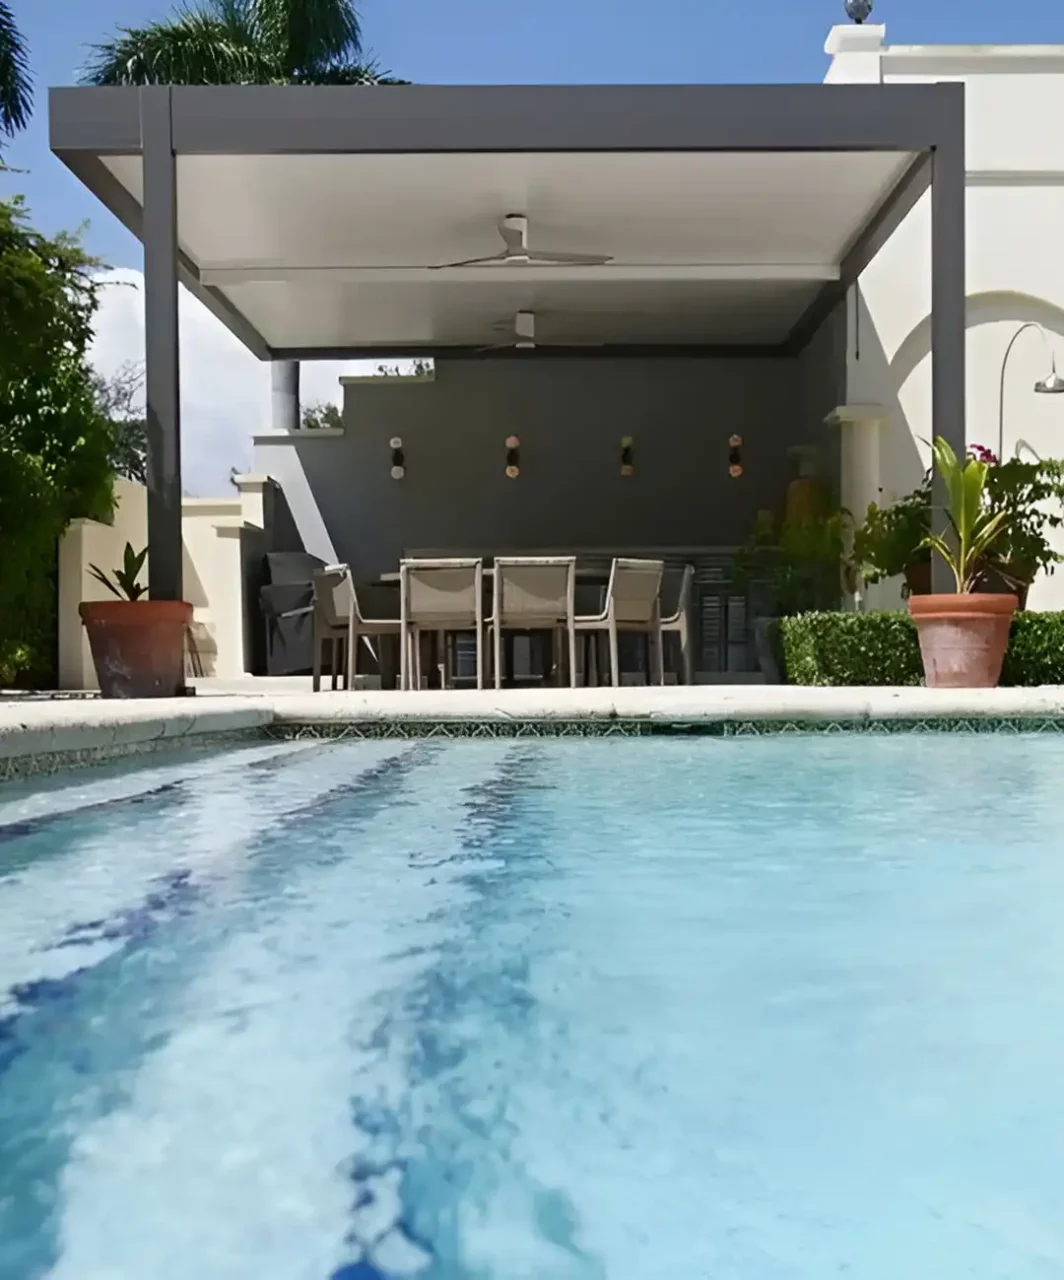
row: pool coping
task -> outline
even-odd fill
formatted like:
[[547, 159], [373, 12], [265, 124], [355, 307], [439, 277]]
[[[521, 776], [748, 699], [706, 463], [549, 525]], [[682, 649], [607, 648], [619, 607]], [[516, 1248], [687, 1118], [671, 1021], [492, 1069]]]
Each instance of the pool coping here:
[[1064, 687], [949, 691], [918, 688], [810, 688], [791, 686], [719, 686], [519, 691], [469, 690], [404, 693], [388, 691], [218, 695], [158, 701], [12, 700], [0, 706], [0, 781], [181, 747], [218, 745], [233, 738], [367, 738], [559, 736], [643, 736], [651, 734], [692, 733], [726, 737], [788, 733], [863, 732], [1064, 732]]

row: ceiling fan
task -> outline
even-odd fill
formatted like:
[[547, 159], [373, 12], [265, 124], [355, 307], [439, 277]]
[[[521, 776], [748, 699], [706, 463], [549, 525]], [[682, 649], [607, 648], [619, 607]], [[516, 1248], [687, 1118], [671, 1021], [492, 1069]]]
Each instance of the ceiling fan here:
[[460, 261], [437, 264], [433, 269], [480, 266], [487, 267], [508, 266], [601, 266], [613, 260], [610, 255], [558, 252], [528, 248], [528, 220], [525, 215], [512, 213], [504, 216], [498, 221], [498, 231], [504, 243], [504, 248], [497, 253]]
[[480, 348], [484, 351], [509, 349], [526, 350], [553, 346], [566, 347], [584, 346], [591, 347], [600, 347], [606, 345], [601, 341], [571, 340], [545, 343], [536, 339], [536, 314], [530, 311], [518, 311], [512, 323], [504, 322], [494, 327], [504, 332], [509, 332], [513, 335], [505, 340]]

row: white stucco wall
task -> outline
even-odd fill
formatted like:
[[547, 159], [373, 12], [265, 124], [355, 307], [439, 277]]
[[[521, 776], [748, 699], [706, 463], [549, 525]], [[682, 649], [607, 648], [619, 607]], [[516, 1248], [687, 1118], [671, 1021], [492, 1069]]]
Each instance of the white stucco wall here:
[[[1045, 326], [1064, 370], [1064, 257], [1058, 249], [1064, 218], [1064, 135], [1058, 125], [1064, 111], [1064, 46], [970, 46], [888, 47], [882, 27], [835, 28], [826, 49], [834, 55], [828, 81], [901, 83], [962, 80], [966, 87], [967, 153], [968, 439], [997, 449], [999, 384], [1005, 348], [1022, 323], [1032, 320]], [[914, 486], [927, 460], [931, 429], [929, 196], [925, 196], [864, 274], [850, 305], [847, 401], [882, 405], [888, 414], [880, 435], [880, 489], [888, 501]], [[1005, 398], [1005, 456], [1023, 439], [1042, 456], [1064, 456], [1064, 396], [1036, 396], [1032, 384], [1048, 371], [1049, 361], [1039, 333], [1031, 329], [1019, 339], [1008, 362]], [[1064, 572], [1036, 581], [1029, 600], [1032, 608], [1064, 608]], [[894, 585], [870, 592], [869, 604], [889, 605], [901, 599]]]
[[[235, 679], [245, 674], [247, 643], [243, 608], [241, 538], [245, 530], [261, 529], [264, 476], [238, 477], [239, 493], [228, 499], [183, 499], [182, 520], [185, 599], [194, 605], [193, 633], [204, 675]], [[108, 574], [121, 565], [126, 543], [138, 550], [147, 543], [147, 508], [145, 487], [129, 480], [116, 481], [116, 505], [112, 524], [76, 519], [60, 541], [58, 556], [58, 644], [59, 684], [62, 689], [95, 689], [97, 684], [90, 651], [78, 610], [79, 602], [114, 598], [90, 571], [95, 563]], [[148, 581], [145, 567], [140, 581]]]

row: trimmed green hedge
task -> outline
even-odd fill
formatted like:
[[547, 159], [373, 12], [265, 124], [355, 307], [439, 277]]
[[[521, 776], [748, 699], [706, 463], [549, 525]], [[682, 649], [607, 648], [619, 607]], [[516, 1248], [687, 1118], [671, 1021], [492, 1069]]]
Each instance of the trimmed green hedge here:
[[[915, 627], [907, 612], [810, 613], [780, 620], [780, 643], [788, 683], [815, 686], [910, 686], [922, 684], [923, 673]], [[1015, 614], [1002, 676], [1002, 685], [1031, 686], [1064, 684], [1064, 613], [1023, 612]]]

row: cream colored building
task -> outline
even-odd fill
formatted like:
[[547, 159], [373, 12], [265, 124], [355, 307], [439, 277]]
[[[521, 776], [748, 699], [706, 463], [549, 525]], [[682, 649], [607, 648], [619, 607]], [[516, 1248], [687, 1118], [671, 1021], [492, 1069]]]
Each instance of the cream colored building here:
[[[997, 451], [1003, 424], [1003, 455], [1064, 456], [1064, 396], [1037, 394], [1033, 386], [1048, 374], [1055, 354], [1064, 370], [1064, 149], [1064, 46], [890, 46], [883, 26], [835, 27], [826, 45], [832, 60], [826, 79], [829, 83], [905, 83], [959, 80], [965, 83], [967, 191], [967, 393], [968, 439]], [[847, 320], [847, 400], [856, 425], [844, 426], [858, 464], [848, 477], [848, 502], [858, 511], [874, 499], [889, 501], [914, 487], [928, 461], [931, 412], [929, 316], [931, 282], [926, 268], [929, 240], [929, 195], [923, 197], [864, 273], [850, 299]], [[1031, 609], [1064, 607], [1064, 571], [1037, 580], [1028, 599]], [[885, 584], [870, 591], [868, 605], [890, 606], [900, 600], [898, 584]]]

